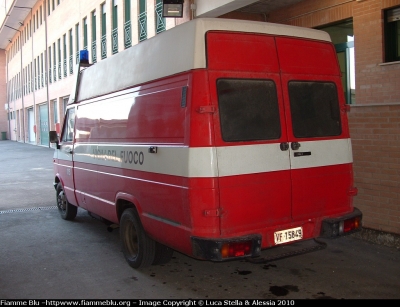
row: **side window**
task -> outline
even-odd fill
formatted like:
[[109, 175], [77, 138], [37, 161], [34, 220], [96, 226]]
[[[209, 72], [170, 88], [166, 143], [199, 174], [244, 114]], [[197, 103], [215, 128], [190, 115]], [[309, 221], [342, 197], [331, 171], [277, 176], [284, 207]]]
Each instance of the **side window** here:
[[336, 136], [341, 134], [341, 129], [340, 112], [336, 85], [331, 82], [294, 81], [289, 81], [289, 94], [293, 131], [294, 136], [298, 138], [315, 137]]
[[75, 113], [75, 108], [70, 108], [72, 109], [67, 110], [66, 116], [63, 129], [62, 136], [62, 142], [71, 142], [73, 141], [74, 133]]
[[225, 142], [246, 141], [264, 140], [279, 139], [281, 135], [281, 128], [278, 103], [276, 86], [273, 80], [238, 79], [219, 79], [217, 82], [217, 88], [222, 138]]

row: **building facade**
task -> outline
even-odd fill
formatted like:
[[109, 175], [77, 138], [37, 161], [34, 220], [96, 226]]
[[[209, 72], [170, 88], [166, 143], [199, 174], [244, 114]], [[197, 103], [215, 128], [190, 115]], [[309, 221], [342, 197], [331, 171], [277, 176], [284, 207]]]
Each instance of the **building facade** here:
[[335, 46], [341, 68], [344, 93], [347, 103], [351, 105], [349, 116], [354, 158], [355, 184], [360, 190], [354, 204], [364, 212], [364, 227], [400, 234], [400, 0], [185, 0], [183, 18], [162, 18], [161, 13], [162, 0], [16, 0], [4, 1], [6, 13], [26, 12], [24, 17], [7, 37], [2, 34], [9, 30], [6, 14], [0, 13], [0, 45], [0, 97], [0, 131], [12, 140], [40, 145], [49, 146], [48, 131], [58, 129], [62, 121], [65, 108], [76, 74], [73, 69], [80, 49], [89, 50], [89, 62], [94, 63], [141, 42], [190, 19], [206, 17], [243, 19], [286, 24], [321, 29], [329, 33]]

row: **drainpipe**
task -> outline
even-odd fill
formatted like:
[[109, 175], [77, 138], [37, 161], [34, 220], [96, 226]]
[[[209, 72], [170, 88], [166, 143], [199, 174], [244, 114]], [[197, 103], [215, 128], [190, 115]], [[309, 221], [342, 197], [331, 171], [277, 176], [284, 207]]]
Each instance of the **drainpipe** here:
[[23, 89], [24, 87], [23, 68], [23, 54], [22, 56], [23, 51], [22, 46], [23, 46], [22, 42], [22, 38], [21, 31], [17, 30], [20, 32], [20, 55], [21, 61], [20, 59], [21, 67], [21, 73], [20, 71], [21, 79], [21, 91], [22, 109], [22, 124], [23, 140], [24, 144], [26, 142], [25, 137], [26, 139], [25, 122], [25, 116], [24, 97]]
[[[47, 105], [48, 106], [47, 111], [48, 128], [50, 131], [50, 109], [49, 90], [49, 78], [48, 71], [49, 73], [48, 60], [48, 41], [47, 24], [47, 20], [48, 12], [46, 15], [46, 1], [43, 2], [44, 9], [44, 13], [45, 31], [45, 74], [43, 75], [47, 76], [46, 79], [46, 85]], [[51, 145], [50, 141], [49, 139], [48, 147], [52, 146]], [[51, 0], [46, 0], [49, 1]]]
[[190, 20], [192, 20], [196, 18], [196, 5], [195, 0], [191, 0], [190, 3], [190, 7], [191, 13]]

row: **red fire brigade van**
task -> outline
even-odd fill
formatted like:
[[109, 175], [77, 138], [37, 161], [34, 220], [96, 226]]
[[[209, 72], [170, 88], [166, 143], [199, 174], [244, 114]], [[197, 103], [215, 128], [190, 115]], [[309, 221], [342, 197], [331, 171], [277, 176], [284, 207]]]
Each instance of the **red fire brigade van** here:
[[352, 205], [357, 190], [353, 185], [352, 152], [344, 97], [337, 57], [328, 34], [317, 30], [259, 22], [203, 18], [184, 23], [99, 62], [80, 70], [67, 108], [61, 135], [50, 131], [51, 141], [56, 143], [54, 163], [57, 204], [63, 219], [72, 220], [80, 207], [109, 223], [119, 226], [124, 256], [133, 268], [168, 262], [174, 250], [196, 258], [216, 261], [259, 256], [263, 249], [323, 237], [334, 237], [360, 230], [362, 213]]

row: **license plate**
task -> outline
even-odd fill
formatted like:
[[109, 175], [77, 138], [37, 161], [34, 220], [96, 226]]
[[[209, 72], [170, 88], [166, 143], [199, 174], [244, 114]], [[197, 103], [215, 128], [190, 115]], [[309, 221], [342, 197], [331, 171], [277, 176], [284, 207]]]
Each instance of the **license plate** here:
[[303, 238], [303, 234], [302, 227], [295, 227], [297, 228], [288, 229], [280, 231], [275, 232], [274, 235], [274, 240], [276, 245], [293, 241], [299, 240]]

